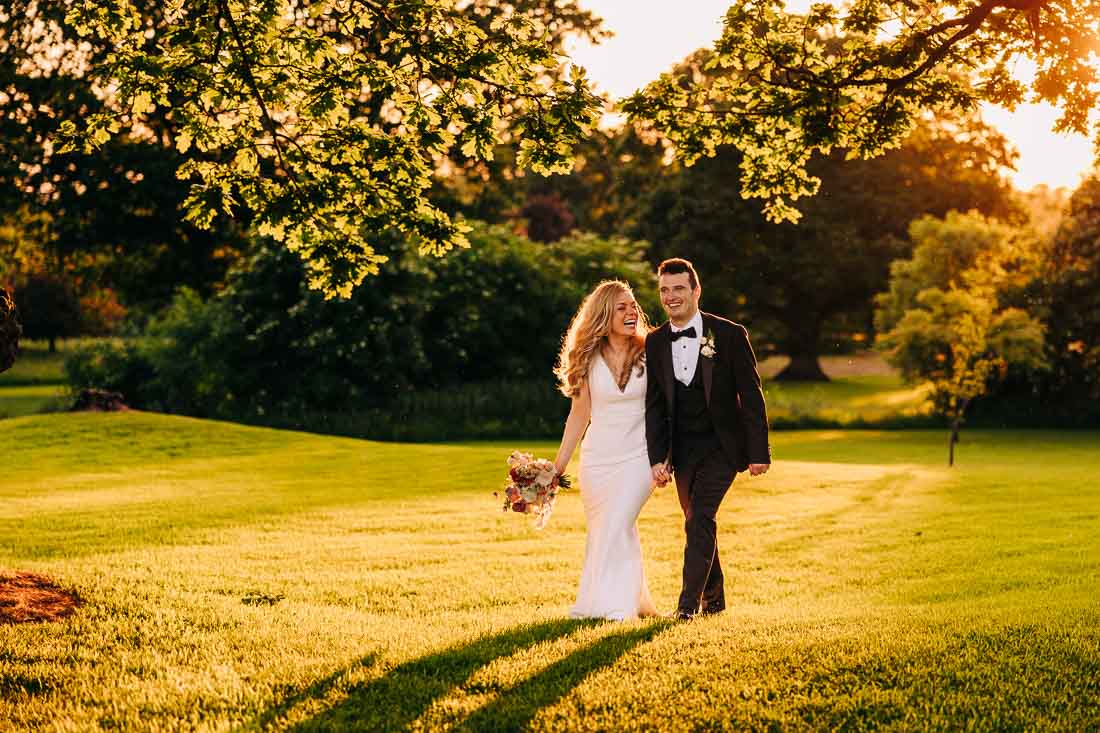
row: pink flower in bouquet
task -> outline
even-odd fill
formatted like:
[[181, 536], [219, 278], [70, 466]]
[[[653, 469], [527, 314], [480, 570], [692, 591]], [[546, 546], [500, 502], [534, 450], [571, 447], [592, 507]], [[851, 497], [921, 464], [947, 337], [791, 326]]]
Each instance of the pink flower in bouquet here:
[[554, 463], [546, 459], [536, 459], [531, 454], [514, 451], [508, 458], [507, 463], [509, 467], [508, 482], [505, 487], [505, 498], [502, 509], [507, 512], [510, 508], [515, 513], [528, 513], [537, 515], [536, 528], [541, 529], [549, 518], [558, 490], [571, 486], [568, 477], [558, 474]]

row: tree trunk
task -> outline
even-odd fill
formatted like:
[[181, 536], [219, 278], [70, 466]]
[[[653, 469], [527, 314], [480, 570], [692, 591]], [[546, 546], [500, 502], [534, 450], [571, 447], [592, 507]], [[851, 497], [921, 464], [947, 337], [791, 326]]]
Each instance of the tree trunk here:
[[48, 350], [50, 354], [56, 353], [56, 338], [52, 336], [48, 338]]
[[826, 382], [830, 380], [822, 369], [819, 362], [821, 338], [821, 319], [815, 315], [808, 315], [804, 312], [800, 312], [783, 319], [788, 329], [788, 334], [781, 344], [790, 359], [788, 365], [774, 378], [779, 381], [799, 381]]
[[774, 379], [778, 381], [809, 381], [826, 382], [830, 380], [821, 368], [817, 353], [805, 353], [790, 353], [790, 362]]
[[955, 445], [960, 441], [959, 434], [963, 414], [968, 400], [962, 400], [956, 407], [951, 422], [951, 430], [949, 442], [949, 467], [952, 467], [954, 463], [954, 451]]
[[775, 375], [775, 380], [782, 382], [828, 382], [828, 377], [822, 369], [821, 361], [817, 361], [817, 349], [807, 349], [800, 352], [790, 354], [791, 361], [779, 374]]

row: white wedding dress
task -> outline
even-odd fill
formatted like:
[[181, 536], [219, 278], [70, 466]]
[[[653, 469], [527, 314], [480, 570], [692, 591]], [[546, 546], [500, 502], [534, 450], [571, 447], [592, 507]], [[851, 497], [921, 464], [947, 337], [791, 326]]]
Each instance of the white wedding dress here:
[[593, 361], [588, 380], [591, 398], [591, 419], [581, 446], [580, 493], [585, 513], [587, 530], [585, 556], [577, 599], [570, 615], [575, 618], [599, 618], [622, 620], [657, 614], [645, 578], [637, 520], [640, 510], [652, 492], [652, 480], [645, 438], [645, 407], [646, 377], [633, 370], [624, 391], [619, 390], [615, 377], [601, 356], [597, 354]]

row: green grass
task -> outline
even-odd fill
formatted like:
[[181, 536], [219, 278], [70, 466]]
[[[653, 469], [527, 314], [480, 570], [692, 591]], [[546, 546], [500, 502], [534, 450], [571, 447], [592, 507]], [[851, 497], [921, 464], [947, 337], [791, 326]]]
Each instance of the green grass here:
[[774, 356], [762, 361], [759, 366], [762, 375], [770, 420], [778, 428], [815, 426], [902, 427], [928, 427], [932, 420], [927, 385], [907, 385], [877, 352], [867, 351], [844, 356], [826, 356], [821, 358], [821, 366], [831, 380], [827, 382], [781, 382], [773, 379], [789, 361], [786, 357]]
[[[1081, 730], [1100, 727], [1100, 435], [1093, 433], [964, 432], [956, 469], [945, 468], [946, 436], [940, 432], [802, 431], [774, 435], [774, 469], [762, 479], [737, 478], [718, 518], [730, 607], [725, 615], [684, 625], [649, 620], [620, 624], [567, 621], [583, 554], [583, 517], [578, 496], [564, 493], [547, 530], [536, 532], [526, 517], [501, 513], [491, 491], [501, 483], [506, 452], [515, 446], [550, 455], [552, 443], [436, 445], [380, 444], [141, 413], [29, 416], [0, 422], [7, 460], [0, 481], [0, 567], [44, 572], [79, 591], [88, 605], [60, 624], [0, 627], [0, 730], [171, 729], [388, 730], [601, 730], [890, 729]], [[640, 522], [650, 586], [660, 605], [670, 610], [678, 589], [683, 520], [667, 488], [649, 500]], [[249, 605], [256, 596], [277, 600], [273, 605]]]
[[64, 387], [59, 385], [32, 385], [24, 386], [0, 387], [0, 418], [17, 417], [62, 409], [68, 406], [68, 393]]
[[868, 423], [926, 416], [930, 414], [930, 404], [927, 399], [927, 389], [923, 386], [906, 385], [899, 377], [886, 375], [835, 377], [828, 383], [766, 381], [764, 387], [770, 420], [781, 424], [785, 421], [814, 420], [841, 423]]
[[67, 348], [79, 342], [77, 341], [62, 341], [58, 343], [58, 350], [54, 353], [49, 353], [47, 343], [43, 341], [33, 341], [23, 340], [20, 344], [20, 354], [12, 368], [0, 374], [0, 388], [16, 386], [41, 385], [56, 385], [64, 383], [63, 365]]
[[57, 410], [67, 405], [67, 395], [64, 385], [63, 363], [66, 349], [77, 342], [60, 342], [56, 353], [50, 354], [46, 342], [23, 340], [21, 344], [21, 353], [14, 366], [9, 370], [0, 374], [0, 419], [28, 415]]

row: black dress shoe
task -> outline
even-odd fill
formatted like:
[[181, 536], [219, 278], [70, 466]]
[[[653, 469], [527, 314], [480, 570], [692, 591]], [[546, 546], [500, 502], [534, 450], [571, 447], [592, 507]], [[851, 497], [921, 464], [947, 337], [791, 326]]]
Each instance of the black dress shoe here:
[[684, 609], [678, 609], [669, 614], [669, 618], [678, 621], [689, 621], [693, 619], [698, 615], [695, 612]]
[[725, 607], [724, 604], [717, 604], [711, 604], [704, 606], [701, 612], [701, 615], [707, 616], [719, 614], [725, 611]]

